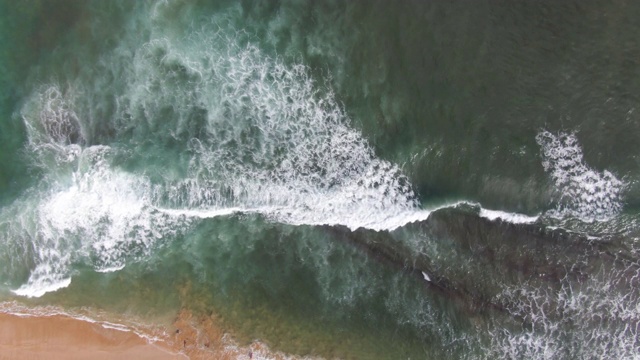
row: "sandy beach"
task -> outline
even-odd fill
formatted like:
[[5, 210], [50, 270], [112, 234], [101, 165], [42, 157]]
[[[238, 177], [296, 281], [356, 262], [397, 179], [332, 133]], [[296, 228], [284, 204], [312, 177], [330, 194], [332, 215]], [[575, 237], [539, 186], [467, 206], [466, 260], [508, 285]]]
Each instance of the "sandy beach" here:
[[145, 339], [133, 332], [107, 328], [100, 324], [76, 319], [62, 315], [56, 315], [43, 317], [31, 316], [19, 316], [0, 313], [0, 359], [46, 359], [50, 360], [65, 359], [167, 359], [185, 359], [189, 358], [161, 345], [151, 344]]
[[19, 359], [45, 359], [49, 360], [68, 359], [217, 359], [225, 360], [238, 359], [293, 359], [297, 357], [271, 351], [264, 343], [256, 341], [246, 346], [240, 346], [234, 340], [218, 323], [215, 316], [195, 316], [187, 310], [179, 311], [170, 327], [149, 326], [148, 328], [134, 327], [98, 320], [82, 315], [77, 317], [63, 313], [58, 309], [53, 312], [49, 309], [29, 308], [21, 307], [18, 313], [4, 312], [0, 311], [0, 360]]

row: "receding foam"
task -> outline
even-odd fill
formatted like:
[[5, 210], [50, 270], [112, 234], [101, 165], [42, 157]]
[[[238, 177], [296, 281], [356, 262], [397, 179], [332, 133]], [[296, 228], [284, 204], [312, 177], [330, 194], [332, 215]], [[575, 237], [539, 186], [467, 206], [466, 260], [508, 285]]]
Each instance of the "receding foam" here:
[[564, 358], [569, 354], [573, 358], [586, 358], [637, 359], [640, 352], [640, 345], [637, 332], [640, 325], [640, 294], [633, 278], [637, 278], [640, 274], [636, 265], [631, 263], [627, 269], [607, 270], [603, 267], [598, 274], [591, 274], [579, 283], [565, 277], [558, 284], [524, 284], [513, 287], [505, 287], [499, 298], [511, 315], [531, 325], [518, 330], [501, 329], [492, 331], [490, 354], [495, 358], [551, 359]]
[[576, 217], [586, 222], [610, 220], [622, 211], [622, 193], [626, 185], [609, 171], [605, 170], [601, 172], [592, 169], [584, 162], [582, 149], [579, 144], [575, 133], [560, 133], [556, 135], [547, 131], [542, 131], [537, 135], [536, 139], [542, 150], [542, 163], [544, 168], [550, 175], [559, 194], [556, 209], [550, 211], [546, 214], [555, 217], [562, 218], [567, 216]]

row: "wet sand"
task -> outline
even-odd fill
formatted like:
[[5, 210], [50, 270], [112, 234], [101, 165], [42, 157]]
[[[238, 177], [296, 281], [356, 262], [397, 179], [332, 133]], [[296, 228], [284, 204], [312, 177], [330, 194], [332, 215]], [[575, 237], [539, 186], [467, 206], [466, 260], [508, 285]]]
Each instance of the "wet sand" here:
[[187, 359], [187, 357], [172, 351], [167, 347], [163, 348], [159, 345], [151, 344], [145, 339], [133, 332], [107, 328], [98, 323], [93, 323], [61, 315], [43, 316], [45, 317], [31, 316], [25, 317], [0, 313], [0, 359], [45, 359], [49, 360], [66, 359], [156, 359], [166, 360], [173, 359]]
[[193, 316], [190, 311], [183, 310], [177, 314], [171, 326], [164, 328], [146, 331], [139, 328], [133, 329], [124, 325], [111, 324], [99, 321], [93, 322], [58, 313], [50, 315], [37, 314], [17, 315], [0, 311], [0, 360], [19, 359], [45, 359], [49, 360], [76, 359], [157, 359], [161, 360], [178, 359], [296, 359], [297, 357], [271, 351], [265, 344], [256, 341], [247, 346], [239, 346], [228, 333], [224, 331], [214, 316]]

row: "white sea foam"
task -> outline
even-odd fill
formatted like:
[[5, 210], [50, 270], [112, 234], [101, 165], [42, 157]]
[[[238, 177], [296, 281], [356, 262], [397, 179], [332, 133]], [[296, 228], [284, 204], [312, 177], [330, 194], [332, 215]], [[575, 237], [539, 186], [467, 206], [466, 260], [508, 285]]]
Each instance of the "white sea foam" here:
[[[128, 260], [147, 256], [156, 242], [168, 235], [174, 235], [188, 220], [183, 219], [178, 222], [173, 218], [155, 211], [150, 202], [150, 185], [147, 179], [112, 168], [109, 162], [112, 155], [112, 149], [107, 146], [94, 146], [84, 147], [59, 140], [62, 135], [50, 136], [38, 136], [37, 131], [51, 131], [44, 127], [31, 126], [29, 148], [34, 150], [36, 162], [46, 170], [42, 182], [24, 196], [23, 200], [4, 210], [2, 215], [19, 214], [9, 225], [1, 228], [7, 248], [23, 249], [31, 257], [26, 263], [34, 263], [27, 282], [13, 292], [19, 296], [36, 297], [69, 286], [71, 282], [71, 268], [73, 264], [82, 263], [92, 265], [98, 272], [112, 272], [123, 268]], [[34, 119], [49, 119], [44, 116], [37, 116], [38, 112], [52, 111], [49, 102], [44, 108], [30, 104], [22, 111], [26, 124]], [[35, 96], [44, 101], [51, 101], [50, 93], [58, 94], [50, 88], [44, 91], [46, 96]], [[55, 154], [74, 154], [69, 157], [60, 157]], [[12, 244], [16, 242], [26, 242], [26, 244]]]
[[195, 209], [174, 209], [158, 208], [158, 211], [176, 217], [183, 216], [203, 219], [208, 218], [213, 218], [221, 216], [226, 216], [231, 215], [236, 213], [255, 212], [264, 212], [260, 209], [245, 209], [236, 207], [236, 208], [208, 209], [201, 210]]
[[542, 131], [537, 135], [536, 139], [542, 150], [543, 167], [551, 176], [560, 195], [557, 208], [547, 213], [551, 216], [561, 218], [568, 216], [576, 217], [586, 222], [609, 220], [622, 211], [622, 193], [626, 185], [613, 174], [606, 170], [599, 172], [591, 168], [584, 162], [582, 150], [575, 134], [561, 133], [556, 135], [546, 131]]
[[[376, 157], [371, 148], [359, 132], [349, 127], [350, 120], [329, 89], [316, 83], [309, 74], [309, 69], [300, 64], [286, 65], [278, 59], [267, 56], [254, 46], [239, 47], [229, 40], [229, 35], [194, 34], [189, 41], [174, 41], [166, 36], [148, 41], [135, 56], [133, 73], [128, 89], [129, 106], [121, 108], [126, 118], [135, 120], [135, 109], [144, 109], [145, 121], [159, 121], [167, 103], [171, 103], [176, 121], [174, 135], [179, 137], [190, 124], [195, 104], [206, 117], [201, 135], [188, 140], [191, 157], [188, 178], [168, 182], [156, 195], [156, 202], [160, 208], [198, 210], [192, 213], [182, 210], [183, 215], [214, 216], [229, 209], [260, 212], [275, 221], [293, 224], [341, 224], [353, 228], [393, 229], [409, 221], [424, 219], [428, 214], [419, 209], [410, 185], [397, 166]], [[158, 87], [167, 75], [167, 67], [183, 69], [184, 81], [171, 88], [161, 88], [157, 93], [149, 94], [148, 89]], [[122, 132], [134, 126], [135, 122], [120, 124]], [[160, 62], [156, 54], [164, 54]]]
[[124, 332], [133, 332], [131, 331], [133, 330], [128, 327], [123, 325], [110, 322], [100, 322], [101, 327], [102, 327], [106, 329], [110, 329], [119, 331]]
[[516, 224], [521, 224], [534, 223], [538, 220], [539, 216], [530, 216], [522, 214], [506, 212], [502, 211], [485, 209], [481, 208], [479, 216], [493, 221], [494, 220], [500, 219], [500, 220]]
[[[28, 283], [13, 291], [16, 295], [28, 297], [39, 297], [48, 292], [52, 292], [69, 286], [71, 282], [71, 278], [66, 278], [59, 280], [57, 279], [60, 277], [58, 273], [44, 275], [36, 269], [32, 274], [37, 274], [32, 277]], [[43, 265], [47, 266], [48, 264]]]
[[[329, 87], [315, 80], [306, 65], [289, 64], [263, 53], [258, 47], [251, 44], [240, 46], [234, 37], [247, 37], [224, 24], [214, 24], [218, 31], [191, 31], [187, 39], [146, 23], [137, 25], [150, 28], [149, 39], [135, 31], [128, 32], [112, 54], [106, 54], [100, 66], [121, 67], [104, 72], [127, 73], [120, 93], [115, 94], [116, 109], [110, 122], [92, 127], [92, 113], [78, 110], [95, 107], [93, 93], [105, 90], [91, 85], [102, 73], [94, 73], [71, 82], [66, 88], [55, 84], [38, 88], [22, 110], [33, 163], [43, 169], [44, 178], [32, 195], [33, 218], [15, 238], [31, 241], [33, 269], [25, 286], [47, 289], [70, 277], [72, 264], [87, 263], [100, 272], [119, 271], [129, 261], [147, 257], [158, 241], [172, 237], [193, 219], [228, 216], [238, 212], [259, 213], [272, 221], [295, 225], [343, 225], [353, 229], [393, 230], [409, 223], [427, 219], [433, 209], [421, 209], [409, 182], [396, 165], [378, 157], [359, 131], [350, 126], [351, 121]], [[116, 153], [127, 158], [145, 158], [138, 148], [127, 148], [127, 142], [144, 142], [150, 139], [157, 143], [178, 142], [184, 147], [177, 164], [167, 164], [167, 169], [186, 168], [186, 173], [168, 171], [165, 179], [155, 180], [114, 167], [113, 162]], [[90, 129], [110, 128], [122, 149], [88, 144], [88, 140], [101, 137]], [[135, 21], [155, 21], [146, 17]], [[159, 4], [156, 14], [162, 17]], [[145, 131], [138, 139], [134, 134]]]
[[122, 265], [119, 265], [111, 267], [104, 267], [96, 268], [95, 271], [97, 272], [104, 273], [115, 272], [121, 270], [125, 267], [125, 264], [120, 264]]
[[43, 290], [32, 293], [41, 295], [45, 292], [56, 290], [61, 287], [50, 286], [46, 283], [59, 284], [58, 277], [68, 277], [71, 264], [78, 261], [90, 262], [98, 272], [116, 271], [124, 267], [127, 259], [143, 257], [147, 256], [155, 243], [168, 235], [175, 235], [180, 225], [168, 217], [153, 211], [148, 199], [149, 185], [144, 180], [128, 174], [112, 170], [104, 163], [99, 161], [92, 164], [87, 172], [73, 172], [71, 187], [55, 192], [42, 200], [38, 206], [34, 231], [37, 235], [32, 241], [35, 251], [36, 265], [25, 287]]
[[567, 357], [585, 359], [583, 358], [639, 359], [640, 345], [638, 341], [638, 329], [640, 329], [640, 296], [636, 280], [640, 274], [636, 264], [630, 264], [629, 268], [607, 270], [603, 266], [599, 272], [578, 283], [566, 278], [551, 286], [536, 284], [505, 288], [499, 299], [511, 314], [531, 325], [518, 330], [501, 329], [492, 331], [490, 354], [497, 358], [555, 359]]

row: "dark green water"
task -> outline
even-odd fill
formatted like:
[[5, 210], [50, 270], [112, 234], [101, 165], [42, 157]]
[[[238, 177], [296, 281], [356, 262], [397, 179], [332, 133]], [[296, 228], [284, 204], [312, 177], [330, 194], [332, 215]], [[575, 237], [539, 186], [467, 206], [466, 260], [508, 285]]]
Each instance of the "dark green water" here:
[[275, 349], [295, 354], [358, 359], [442, 358], [531, 359], [635, 358], [640, 351], [639, 283], [640, 123], [636, 109], [640, 87], [639, 5], [633, 2], [417, 1], [0, 1], [0, 297], [35, 304], [88, 307], [159, 318], [185, 307], [204, 313], [216, 311], [241, 342], [260, 339]]

